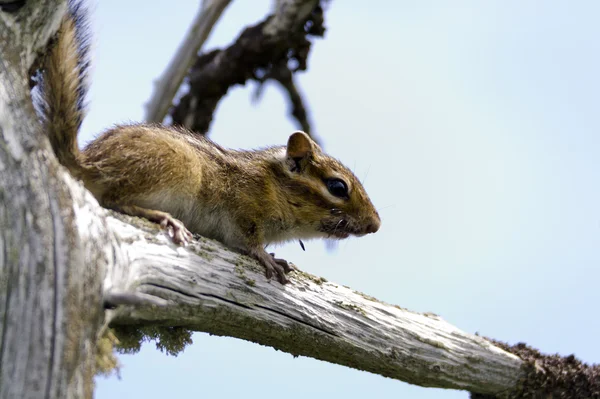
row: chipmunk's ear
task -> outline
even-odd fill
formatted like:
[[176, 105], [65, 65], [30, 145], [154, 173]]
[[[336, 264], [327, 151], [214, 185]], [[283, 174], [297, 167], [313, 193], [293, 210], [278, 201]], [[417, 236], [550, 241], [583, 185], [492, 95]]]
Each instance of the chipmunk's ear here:
[[303, 170], [314, 155], [316, 143], [305, 133], [301, 131], [296, 131], [289, 137], [287, 147], [287, 160], [292, 172], [299, 172]]

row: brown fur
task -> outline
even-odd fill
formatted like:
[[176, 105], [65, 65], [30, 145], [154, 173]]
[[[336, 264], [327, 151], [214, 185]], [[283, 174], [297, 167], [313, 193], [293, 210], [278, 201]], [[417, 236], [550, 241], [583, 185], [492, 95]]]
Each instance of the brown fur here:
[[43, 84], [42, 84], [44, 124], [53, 149], [59, 159], [74, 175], [79, 176], [81, 171], [81, 167], [77, 159], [79, 150], [77, 146], [77, 133], [83, 117], [82, 111], [78, 105], [80, 84], [79, 73], [79, 54], [75, 23], [72, 18], [65, 18], [58, 32], [55, 40], [45, 60]]
[[[380, 219], [362, 185], [350, 170], [337, 160], [323, 153], [319, 146], [304, 133], [296, 132], [290, 136], [287, 148], [282, 146], [250, 151], [227, 150], [205, 138], [182, 129], [157, 125], [137, 124], [118, 126], [101, 135], [80, 152], [77, 146], [77, 130], [82, 113], [73, 105], [79, 85], [71, 81], [80, 74], [69, 72], [69, 68], [77, 68], [73, 29], [74, 25], [66, 20], [48, 59], [45, 79], [47, 95], [47, 131], [59, 161], [84, 183], [103, 206], [133, 215], [145, 217], [173, 230], [175, 241], [186, 242], [189, 234], [183, 225], [193, 232], [219, 240], [258, 259], [267, 268], [267, 275], [276, 271], [281, 282], [287, 281], [284, 273], [292, 269], [275, 261], [263, 249], [267, 243], [320, 237], [345, 238], [350, 235], [361, 235], [377, 231]], [[348, 187], [348, 198], [338, 198], [329, 193], [324, 179], [341, 178]]]

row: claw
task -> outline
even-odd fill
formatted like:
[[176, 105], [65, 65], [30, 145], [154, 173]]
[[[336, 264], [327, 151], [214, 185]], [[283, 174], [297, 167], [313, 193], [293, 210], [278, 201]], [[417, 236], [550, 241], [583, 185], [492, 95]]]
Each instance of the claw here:
[[128, 215], [146, 218], [152, 222], [159, 224], [161, 228], [166, 230], [172, 241], [179, 245], [187, 245], [192, 240], [193, 236], [188, 230], [182, 222], [165, 212], [143, 208], [135, 205], [123, 205], [109, 201], [104, 203], [104, 206]]
[[182, 222], [178, 220], [167, 214], [165, 214], [160, 221], [160, 226], [168, 231], [169, 236], [171, 237], [173, 242], [179, 245], [187, 246], [193, 237], [192, 233], [186, 228]]
[[276, 258], [274, 253], [270, 253], [269, 255], [271, 256], [274, 262], [278, 265], [282, 267], [285, 273], [288, 273], [294, 270], [295, 270], [295, 268], [292, 263], [289, 262], [284, 259], [280, 258]]
[[286, 273], [288, 273], [294, 270], [291, 263], [290, 263], [284, 259], [277, 258], [273, 258], [274, 262], [281, 266], [285, 272]]
[[286, 273], [294, 269], [289, 266], [288, 262], [282, 259], [278, 259], [274, 258], [273, 254], [268, 253], [261, 248], [260, 249], [252, 250], [248, 251], [249, 254], [260, 262], [265, 268], [265, 274], [268, 280], [276, 273], [277, 279], [281, 284], [285, 284], [291, 281], [286, 277]]

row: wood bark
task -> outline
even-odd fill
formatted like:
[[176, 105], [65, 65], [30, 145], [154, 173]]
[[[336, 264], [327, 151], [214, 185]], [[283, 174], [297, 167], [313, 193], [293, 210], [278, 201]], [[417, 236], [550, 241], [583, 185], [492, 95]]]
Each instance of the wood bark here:
[[21, 8], [13, 4], [9, 7], [2, 6], [0, 13], [0, 176], [0, 329], [0, 398], [79, 398], [93, 396], [94, 345], [103, 315], [101, 302], [103, 271], [106, 259], [94, 244], [91, 233], [109, 234], [101, 225], [85, 219], [76, 214], [89, 204], [89, 195], [70, 179], [51, 153], [48, 141], [44, 138], [32, 105], [28, 80], [30, 68], [58, 26], [66, 7], [65, 1], [31, 0]]

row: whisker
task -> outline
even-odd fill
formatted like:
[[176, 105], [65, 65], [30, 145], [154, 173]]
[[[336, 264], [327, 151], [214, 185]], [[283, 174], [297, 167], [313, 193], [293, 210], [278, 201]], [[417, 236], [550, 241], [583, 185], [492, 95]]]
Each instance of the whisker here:
[[379, 211], [383, 211], [382, 210], [392, 207], [395, 207], [396, 205], [397, 204], [392, 204], [390, 205], [376, 209]]
[[334, 234], [336, 233], [339, 226], [344, 220], [345, 219], [340, 219], [336, 225], [334, 229]]
[[365, 174], [365, 175], [360, 183], [364, 185], [367, 177], [369, 173], [370, 169], [370, 165], [371, 167], [370, 163], [369, 165]]

